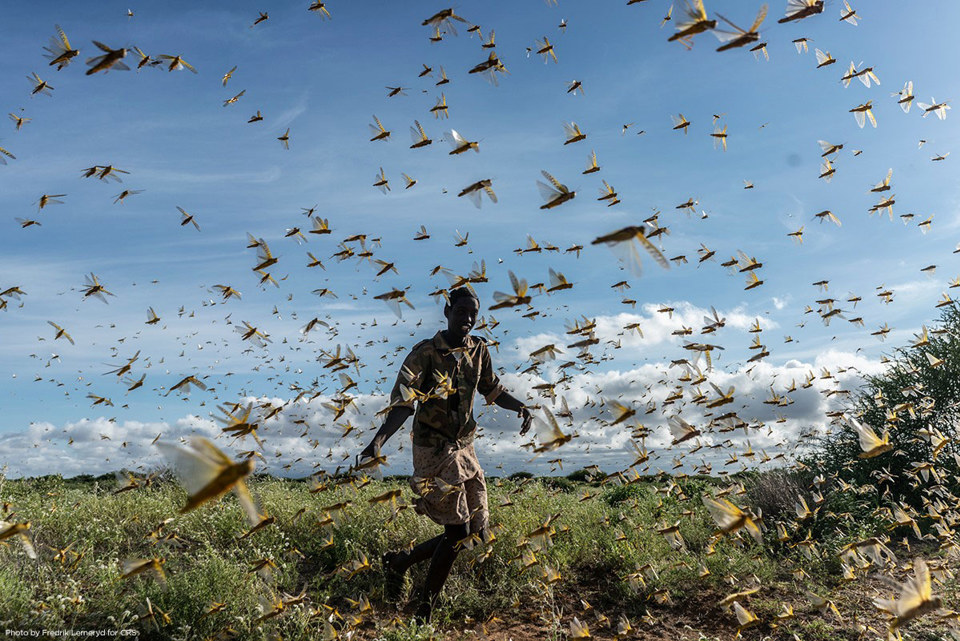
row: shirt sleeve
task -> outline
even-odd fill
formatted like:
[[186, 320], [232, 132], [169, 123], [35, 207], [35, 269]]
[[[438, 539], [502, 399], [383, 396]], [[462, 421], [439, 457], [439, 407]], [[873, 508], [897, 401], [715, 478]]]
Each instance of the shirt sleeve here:
[[498, 396], [506, 390], [501, 383], [499, 378], [493, 370], [491, 357], [485, 344], [481, 342], [480, 363], [480, 370], [477, 390], [484, 396], [486, 404], [493, 404]]
[[402, 386], [419, 389], [423, 383], [426, 358], [425, 350], [418, 344], [407, 354], [390, 395], [390, 407], [407, 407], [415, 410], [415, 399], [403, 399]]

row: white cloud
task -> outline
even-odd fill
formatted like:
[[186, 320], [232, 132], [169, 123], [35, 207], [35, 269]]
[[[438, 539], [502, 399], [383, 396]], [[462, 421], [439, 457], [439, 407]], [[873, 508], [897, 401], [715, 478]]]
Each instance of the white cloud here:
[[[684, 302], [666, 302], [662, 303], [647, 303], [642, 306], [643, 314], [625, 313], [598, 316], [587, 319], [596, 323], [595, 333], [601, 345], [618, 344], [617, 360], [630, 363], [634, 358], [648, 355], [650, 348], [661, 345], [678, 346], [690, 342], [719, 343], [717, 337], [725, 331], [721, 328], [717, 333], [703, 334], [701, 330], [709, 323], [713, 311]], [[528, 360], [530, 353], [552, 343], [564, 353], [557, 358], [564, 360], [572, 358], [577, 350], [567, 346], [581, 339], [581, 335], [543, 333], [516, 338], [503, 353], [522, 362]], [[737, 330], [747, 330], [758, 323], [763, 330], [778, 328], [777, 322], [762, 315], [750, 314], [741, 306], [729, 310], [716, 312], [726, 327]], [[634, 330], [625, 330], [625, 326], [638, 325], [642, 336]], [[586, 324], [581, 317], [580, 325]]]
[[[718, 397], [710, 383], [723, 390], [734, 386], [735, 402], [710, 410], [691, 401], [695, 390], [678, 380], [686, 369], [663, 362], [647, 363], [626, 370], [572, 371], [570, 379], [556, 390], [568, 403], [573, 417], [561, 420], [563, 430], [578, 436], [560, 450], [535, 456], [521, 445], [530, 438], [518, 436], [519, 421], [513, 412], [484, 406], [479, 396], [475, 410], [482, 429], [476, 446], [489, 475], [508, 474], [521, 469], [550, 474], [552, 459], [563, 458], [565, 473], [594, 463], [607, 472], [627, 467], [636, 457], [630, 442], [633, 423], [643, 424], [651, 433], [644, 443], [651, 455], [650, 471], [671, 470], [677, 457], [683, 460], [680, 470], [688, 472], [704, 464], [733, 471], [758, 460], [744, 458], [725, 466], [732, 454], [743, 455], [748, 440], [755, 453], [793, 451], [801, 433], [822, 430], [829, 422], [825, 412], [838, 408], [840, 395], [827, 396], [823, 393], [835, 389], [856, 390], [863, 375], [881, 372], [883, 365], [853, 353], [832, 350], [820, 354], [811, 362], [791, 360], [781, 364], [761, 363], [729, 371], [713, 370], [698, 388], [711, 400]], [[172, 422], [112, 422], [102, 417], [71, 422], [59, 428], [49, 423], [35, 423], [22, 431], [0, 435], [0, 457], [11, 476], [48, 474], [54, 468], [66, 476], [104, 473], [112, 470], [154, 467], [162, 462], [151, 442], [160, 434], [163, 442], [174, 442], [195, 434], [217, 439], [219, 425], [209, 418], [189, 415]], [[388, 403], [384, 395], [358, 395], [353, 408], [334, 424], [331, 411], [322, 405], [331, 399], [326, 394], [311, 401], [249, 397], [244, 401], [257, 403], [262, 413], [281, 406], [283, 410], [258, 428], [267, 464], [257, 466], [276, 475], [305, 476], [320, 468], [330, 471], [347, 466], [369, 441], [382, 420], [374, 415]], [[532, 388], [545, 380], [531, 375], [505, 374], [501, 381], [516, 396], [554, 408], [553, 401]], [[384, 449], [392, 463], [383, 471], [388, 474], [410, 474], [409, 424]], [[677, 413], [705, 432], [701, 438], [673, 448], [666, 418]], [[722, 431], [719, 424], [708, 430], [711, 418], [732, 411], [751, 428]], [[637, 411], [632, 420], [611, 426], [612, 415], [604, 403], [613, 399]], [[221, 447], [233, 453], [257, 448], [252, 439], [234, 442], [218, 437]], [[683, 395], [668, 405], [663, 404], [677, 390]], [[697, 442], [704, 446], [692, 454]]]
[[185, 184], [194, 184], [198, 185], [240, 183], [265, 184], [274, 183], [280, 178], [282, 173], [278, 166], [269, 166], [252, 171], [235, 171], [231, 172], [213, 171], [203, 171], [172, 169], [149, 168], [142, 170], [142, 178], [170, 185], [177, 185], [181, 190]]
[[303, 95], [296, 105], [285, 110], [276, 117], [271, 124], [271, 128], [281, 129], [289, 126], [301, 115], [306, 112], [308, 106], [306, 97]]

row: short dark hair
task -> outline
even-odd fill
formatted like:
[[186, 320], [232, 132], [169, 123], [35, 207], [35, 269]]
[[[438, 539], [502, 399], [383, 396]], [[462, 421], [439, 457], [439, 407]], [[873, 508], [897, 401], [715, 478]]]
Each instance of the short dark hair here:
[[465, 286], [461, 286], [449, 292], [448, 297], [448, 306], [453, 307], [457, 301], [463, 298], [471, 298], [477, 301], [479, 306], [479, 299], [476, 293], [472, 289]]

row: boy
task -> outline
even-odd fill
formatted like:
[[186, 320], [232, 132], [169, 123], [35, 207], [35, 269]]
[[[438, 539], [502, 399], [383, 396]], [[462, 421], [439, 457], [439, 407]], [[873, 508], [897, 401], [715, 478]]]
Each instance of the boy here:
[[391, 394], [390, 412], [371, 443], [361, 453], [361, 458], [374, 456], [410, 416], [414, 415], [412, 452], [414, 473], [409, 483], [418, 497], [415, 501], [416, 510], [444, 527], [444, 533], [418, 545], [408, 552], [388, 552], [382, 556], [387, 599], [398, 599], [404, 574], [414, 564], [431, 559], [426, 581], [417, 598], [416, 618], [427, 622], [458, 552], [457, 543], [472, 534], [482, 537], [487, 526], [488, 514], [485, 480], [473, 446], [476, 424], [473, 414], [474, 395], [478, 390], [488, 403], [516, 412], [522, 420], [521, 436], [530, 429], [532, 416], [522, 402], [505, 391], [494, 371], [485, 342], [469, 335], [479, 313], [479, 301], [473, 290], [462, 286], [450, 292], [443, 311], [448, 327], [414, 346], [406, 358]]

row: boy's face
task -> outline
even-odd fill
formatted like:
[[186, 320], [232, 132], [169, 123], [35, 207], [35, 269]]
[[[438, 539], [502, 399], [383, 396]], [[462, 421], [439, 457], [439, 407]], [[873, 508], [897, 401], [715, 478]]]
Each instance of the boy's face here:
[[467, 336], [475, 323], [479, 309], [479, 304], [477, 300], [471, 297], [464, 297], [457, 300], [453, 306], [448, 305], [444, 307], [444, 314], [448, 321], [447, 332], [453, 337], [461, 339]]

